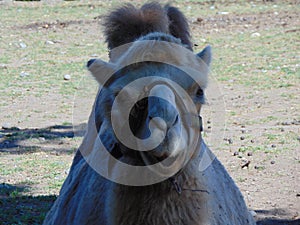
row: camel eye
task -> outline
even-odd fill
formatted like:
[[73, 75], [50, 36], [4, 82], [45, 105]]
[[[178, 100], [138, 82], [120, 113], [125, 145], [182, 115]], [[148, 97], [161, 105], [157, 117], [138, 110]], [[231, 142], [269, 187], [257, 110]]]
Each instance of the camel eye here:
[[204, 94], [202, 89], [200, 88], [199, 88], [196, 93], [196, 96], [199, 97], [203, 97]]

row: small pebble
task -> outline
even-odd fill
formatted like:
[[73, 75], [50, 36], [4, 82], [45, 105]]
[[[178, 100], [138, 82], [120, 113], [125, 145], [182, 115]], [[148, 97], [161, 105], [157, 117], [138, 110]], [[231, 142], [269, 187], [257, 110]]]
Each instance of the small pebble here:
[[232, 144], [233, 142], [231, 138], [229, 138], [228, 141], [229, 144]]
[[242, 136], [241, 135], [240, 140], [244, 140], [245, 138], [246, 137]]
[[7, 66], [4, 64], [2, 64], [1, 63], [0, 68], [7, 69]]
[[21, 42], [19, 44], [21, 48], [26, 48], [27, 46], [25, 43]]
[[237, 151], [233, 153], [233, 156], [235, 156], [239, 155], [239, 151], [238, 153]]
[[273, 160], [269, 163], [274, 164], [275, 164], [275, 161]]
[[41, 142], [44, 142], [45, 140], [45, 138], [44, 137], [40, 137], [37, 139]]
[[55, 43], [53, 41], [49, 40], [48, 40], [44, 43], [46, 44], [53, 45]]
[[20, 73], [20, 77], [24, 77], [29, 76], [29, 73], [23, 71]]
[[71, 78], [72, 77], [68, 74], [67, 74], [65, 75], [64, 76], [64, 80], [70, 80]]
[[228, 15], [230, 13], [228, 12], [218, 12], [218, 14], [223, 15]]
[[247, 133], [247, 131], [244, 125], [243, 127], [242, 125], [241, 130], [242, 133]]
[[257, 33], [253, 33], [252, 32], [251, 37], [260, 37], [261, 36], [260, 33], [256, 32]]
[[249, 168], [249, 165], [251, 161], [247, 161], [241, 165], [241, 167], [242, 169], [246, 167]]
[[203, 20], [203, 18], [198, 17], [197, 19], [198, 20], [196, 21], [201, 23]]
[[249, 142], [253, 143], [256, 141], [252, 140]]
[[248, 152], [247, 155], [248, 156], [253, 156], [253, 153], [252, 152]]
[[276, 148], [276, 145], [274, 144], [271, 145], [272, 148]]
[[254, 169], [258, 169], [257, 170], [261, 169], [261, 170], [266, 168], [263, 166], [256, 166], [258, 165], [254, 166]]

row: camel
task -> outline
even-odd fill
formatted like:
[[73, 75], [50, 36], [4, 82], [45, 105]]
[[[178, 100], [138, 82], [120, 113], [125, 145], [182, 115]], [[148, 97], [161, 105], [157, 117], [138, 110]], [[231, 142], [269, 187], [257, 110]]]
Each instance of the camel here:
[[44, 220], [44, 225], [56, 224], [135, 225], [252, 225], [256, 224], [248, 210], [241, 192], [220, 162], [206, 145], [201, 135], [202, 130], [201, 105], [205, 104], [205, 91], [211, 58], [211, 47], [207, 46], [198, 54], [193, 54], [188, 24], [184, 15], [176, 8], [169, 5], [163, 6], [157, 3], [148, 3], [139, 8], [129, 4], [114, 10], [106, 17], [104, 22], [106, 41], [110, 50], [110, 61], [106, 62], [100, 59], [92, 59], [87, 64], [88, 69], [99, 84], [99, 90], [88, 122], [86, 134], [75, 156], [69, 173], [61, 189], [60, 194]]

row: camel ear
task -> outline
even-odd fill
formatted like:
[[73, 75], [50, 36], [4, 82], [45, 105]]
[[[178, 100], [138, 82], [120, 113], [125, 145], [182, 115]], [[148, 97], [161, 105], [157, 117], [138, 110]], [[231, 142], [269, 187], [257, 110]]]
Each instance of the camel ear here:
[[111, 76], [111, 75], [115, 73], [115, 66], [113, 63], [109, 63], [104, 61], [100, 59], [92, 59], [88, 61], [87, 66], [88, 69], [99, 84], [103, 85]]
[[209, 45], [203, 49], [203, 50], [196, 55], [208, 66], [210, 65], [212, 57], [211, 48]]

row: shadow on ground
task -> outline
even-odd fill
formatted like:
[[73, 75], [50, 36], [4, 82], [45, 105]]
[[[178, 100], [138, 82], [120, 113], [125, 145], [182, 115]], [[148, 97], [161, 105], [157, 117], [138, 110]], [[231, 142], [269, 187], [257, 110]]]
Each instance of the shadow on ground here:
[[257, 221], [257, 225], [299, 225], [300, 223], [300, 219], [294, 220], [276, 219], [272, 219], [268, 218], [263, 220]]
[[26, 193], [26, 189], [30, 187], [21, 185], [12, 185], [4, 183], [0, 185], [0, 224], [4, 225], [19, 224], [42, 224], [47, 212], [48, 212], [56, 198], [57, 197], [53, 195], [45, 196], [23, 196], [22, 193]]
[[[81, 124], [75, 127], [71, 125], [59, 125], [35, 129], [22, 129], [15, 127], [5, 127], [0, 130], [0, 157], [7, 154], [23, 155], [38, 152], [46, 152], [58, 154], [69, 154], [74, 152], [74, 146], [78, 147], [73, 137], [80, 137], [84, 136], [86, 124]], [[45, 217], [55, 200], [57, 196], [53, 195], [37, 196], [31, 196], [31, 186], [23, 183], [17, 184], [13, 182], [15, 184], [4, 183], [0, 183], [0, 225], [23, 224], [42, 224]]]
[[[22, 129], [15, 127], [8, 128], [4, 129], [0, 129], [0, 152], [8, 153], [13, 154], [20, 154], [31, 153], [41, 151], [46, 151], [53, 150], [58, 151], [61, 153], [69, 153], [70, 149], [66, 149], [64, 143], [63, 139], [66, 138], [81, 137], [84, 135], [86, 124], [81, 124], [77, 126], [65, 125], [57, 125], [44, 128], [28, 129]], [[49, 145], [47, 149], [47, 144]]]
[[267, 210], [255, 210], [256, 213], [258, 218], [257, 225], [300, 225], [300, 219], [293, 220], [289, 219], [279, 219], [275, 217], [285, 218], [287, 217], [292, 218], [293, 215], [290, 215], [290, 213], [284, 209], [276, 208], [277, 209]]

